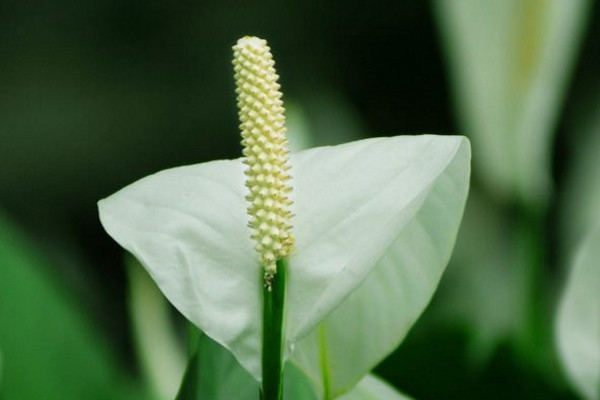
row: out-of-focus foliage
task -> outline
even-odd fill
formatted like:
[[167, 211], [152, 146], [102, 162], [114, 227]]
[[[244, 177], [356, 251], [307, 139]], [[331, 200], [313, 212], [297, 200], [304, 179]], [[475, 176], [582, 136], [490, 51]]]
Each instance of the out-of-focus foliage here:
[[514, 198], [531, 205], [547, 205], [551, 191], [551, 156], [553, 132], [566, 86], [585, 26], [585, 20], [591, 5], [591, 0], [439, 0], [435, 2], [455, 88], [456, 100], [462, 125], [473, 141], [476, 170], [484, 185], [505, 201]]
[[561, 248], [564, 254], [571, 254], [576, 250], [576, 245], [582, 241], [585, 234], [591, 230], [596, 224], [600, 223], [600, 100], [595, 93], [593, 98], [587, 102], [592, 103], [587, 114], [581, 112], [577, 121], [570, 124], [573, 137], [572, 146], [571, 164], [567, 166], [566, 181], [562, 197], [562, 207], [560, 211], [562, 232], [561, 239]]
[[182, 344], [178, 342], [179, 338], [174, 330], [174, 326], [171, 316], [171, 310], [165, 298], [139, 263], [129, 255], [126, 260], [129, 285], [129, 308], [140, 365], [145, 375], [147, 386], [153, 389], [157, 398], [163, 400], [172, 400], [176, 395], [182, 379], [186, 363]]
[[596, 400], [600, 398], [600, 224], [586, 237], [571, 266], [570, 275], [561, 300], [556, 326], [557, 342], [565, 370], [576, 388], [583, 397], [589, 400]]
[[514, 228], [504, 209], [490, 202], [476, 190], [471, 190], [451, 264], [444, 278], [437, 306], [442, 317], [448, 324], [461, 327], [468, 332], [469, 338], [470, 357], [479, 362], [488, 361], [500, 344], [508, 340], [518, 340], [531, 334], [532, 305], [530, 301], [531, 281], [534, 277], [528, 275], [527, 256], [523, 253], [532, 250], [524, 247], [519, 251], [514, 246], [524, 238], [513, 236]]
[[545, 375], [548, 382], [560, 382], [551, 340], [551, 313], [548, 267], [554, 254], [548, 244], [553, 237], [548, 232], [547, 212], [554, 201], [551, 165], [554, 133], [572, 69], [585, 28], [592, 2], [587, 0], [505, 1], [440, 0], [434, 3], [450, 68], [459, 119], [474, 147], [474, 175], [483, 187], [472, 192], [454, 259], [440, 296], [440, 312], [445, 319], [466, 328], [471, 338], [469, 347], [475, 360], [491, 360], [501, 346], [506, 345], [520, 357], [520, 363]]
[[58, 282], [58, 276], [49, 276], [52, 272], [43, 255], [38, 253], [23, 233], [13, 226], [7, 218], [0, 214], [0, 347], [2, 351], [2, 400], [46, 400], [115, 399], [140, 398], [126, 386], [126, 380], [110, 355], [106, 343], [97, 337], [91, 319], [73, 303], [65, 288]]

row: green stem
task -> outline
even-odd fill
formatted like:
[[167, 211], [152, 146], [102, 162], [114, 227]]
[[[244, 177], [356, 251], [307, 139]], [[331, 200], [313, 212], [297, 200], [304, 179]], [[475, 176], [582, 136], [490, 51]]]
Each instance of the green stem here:
[[526, 362], [531, 362], [544, 368], [549, 364], [544, 357], [552, 351], [552, 337], [546, 333], [551, 331], [552, 326], [546, 326], [547, 322], [551, 320], [545, 305], [547, 301], [544, 289], [547, 244], [545, 234], [544, 215], [535, 210], [522, 207], [516, 212], [517, 222], [514, 230], [515, 234], [515, 264], [523, 272], [519, 280], [525, 286], [521, 319], [517, 324], [520, 328], [517, 344], [517, 350]]
[[283, 259], [277, 261], [277, 272], [274, 276], [270, 290], [264, 286], [263, 293], [263, 330], [262, 353], [262, 377], [261, 400], [282, 400], [282, 380], [283, 376], [282, 359], [282, 345], [283, 339], [282, 335], [285, 289], [286, 263]]

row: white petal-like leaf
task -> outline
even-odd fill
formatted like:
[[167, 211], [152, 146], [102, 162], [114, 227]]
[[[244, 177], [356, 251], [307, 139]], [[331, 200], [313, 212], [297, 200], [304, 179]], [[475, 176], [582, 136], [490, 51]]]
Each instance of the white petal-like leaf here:
[[[457, 147], [453, 157], [437, 167], [432, 180], [428, 179], [419, 196], [402, 208], [402, 212], [410, 213], [409, 222], [395, 223], [391, 220], [386, 232], [384, 220], [368, 227], [366, 220], [369, 216], [362, 216], [365, 220], [351, 219], [354, 228], [343, 227], [333, 236], [340, 238], [325, 243], [336, 243], [341, 247], [338, 252], [348, 258], [344, 265], [352, 266], [352, 261], [373, 253], [369, 262], [377, 264], [359, 287], [314, 330], [296, 345], [292, 360], [304, 371], [325, 399], [334, 398], [350, 389], [377, 364], [398, 346], [430, 300], [451, 255], [463, 211], [469, 184], [469, 148], [466, 141], [456, 142]], [[379, 243], [387, 243], [387, 248], [371, 246], [356, 250], [362, 241], [367, 242], [377, 236]], [[342, 296], [340, 278], [328, 293], [333, 296], [332, 304], [340, 304], [335, 295]], [[346, 267], [339, 275], [350, 274], [352, 284], [365, 270], [358, 267], [353, 271]], [[304, 282], [290, 278], [290, 285], [301, 284], [309, 290], [318, 290], [319, 282]], [[324, 308], [324, 301], [315, 305], [323, 317], [330, 308]], [[355, 247], [350, 247], [355, 237], [349, 235], [364, 235], [356, 238]], [[335, 264], [329, 262], [326, 269], [334, 268]], [[398, 194], [395, 200], [402, 201], [402, 194]], [[295, 315], [291, 310], [289, 317], [292, 321]], [[381, 218], [392, 218], [385, 214]], [[319, 316], [312, 321], [323, 319]]]
[[248, 371], [256, 377], [260, 376], [260, 303], [260, 270], [247, 223], [243, 163], [237, 161], [219, 161], [162, 171], [138, 181], [99, 203], [101, 222], [109, 234], [122, 246], [133, 254], [148, 271], [163, 293], [180, 312], [209, 336], [232, 351]]
[[560, 304], [556, 327], [558, 347], [566, 372], [582, 396], [589, 400], [600, 400], [600, 225], [587, 239], [581, 248], [572, 267], [567, 285]]
[[373, 374], [370, 374], [361, 380], [357, 386], [350, 392], [338, 398], [340, 400], [411, 400], [410, 398], [398, 392], [388, 384]]
[[[294, 254], [290, 257], [286, 298], [286, 340], [288, 349], [312, 329], [356, 288], [411, 223], [424, 205], [433, 201], [439, 203], [438, 210], [444, 210], [445, 203], [454, 204], [457, 197], [464, 196], [469, 172], [469, 146], [467, 140], [461, 137], [406, 136], [364, 140], [334, 147], [316, 148], [292, 156], [294, 209], [293, 232], [297, 243]], [[213, 162], [163, 171], [132, 184], [99, 204], [101, 221], [108, 233], [146, 267], [161, 290], [178, 309], [209, 336], [230, 350], [255, 379], [260, 380], [260, 328], [261, 312], [260, 301], [261, 275], [247, 223], [243, 166], [240, 160]], [[455, 181], [456, 191], [451, 199], [427, 199], [437, 185], [448, 180]], [[431, 237], [436, 237], [442, 225], [432, 227]], [[459, 170], [455, 175], [446, 174], [450, 170]]]
[[550, 161], [552, 134], [567, 81], [578, 48], [591, 0], [436, 0], [436, 5], [443, 39], [446, 44], [459, 112], [465, 131], [470, 133], [477, 156], [475, 162], [486, 183], [501, 196], [517, 196], [527, 202], [545, 202], [550, 191]]

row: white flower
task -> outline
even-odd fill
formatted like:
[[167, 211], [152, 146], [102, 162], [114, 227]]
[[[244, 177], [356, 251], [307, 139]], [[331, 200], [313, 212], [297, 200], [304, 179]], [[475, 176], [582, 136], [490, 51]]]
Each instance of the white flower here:
[[[290, 155], [292, 172], [289, 210], [294, 214], [293, 225], [294, 247], [288, 258], [284, 337], [286, 358], [296, 349], [294, 361], [314, 382], [327, 374], [328, 386], [319, 388], [333, 395], [341, 393], [356, 384], [375, 364], [396, 347], [431, 298], [451, 253], [467, 195], [470, 169], [470, 149], [468, 140], [462, 137], [423, 135], [368, 139], [337, 146], [317, 148]], [[140, 180], [98, 203], [103, 227], [119, 244], [136, 256], [174, 306], [210, 337], [230, 350], [241, 364], [259, 382], [261, 378], [261, 258], [254, 250], [258, 220], [245, 213], [248, 206], [244, 159], [216, 161], [166, 170]], [[335, 371], [323, 371], [323, 362], [317, 362], [324, 341], [328, 342], [328, 360], [337, 367]]]

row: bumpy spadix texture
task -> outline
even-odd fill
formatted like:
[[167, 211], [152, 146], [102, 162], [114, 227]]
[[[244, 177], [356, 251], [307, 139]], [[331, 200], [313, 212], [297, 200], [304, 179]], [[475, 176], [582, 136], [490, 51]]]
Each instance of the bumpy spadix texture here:
[[252, 237], [256, 242], [255, 248], [260, 256], [260, 261], [265, 271], [265, 282], [268, 287], [276, 271], [276, 261], [288, 255], [293, 247], [293, 238], [291, 234], [291, 200], [287, 197], [291, 190], [289, 168], [284, 111], [278, 78], [274, 68], [274, 62], [266, 41], [255, 37], [243, 37], [234, 47], [234, 64], [240, 123], [247, 175], [246, 185], [250, 191], [246, 198], [249, 202], [248, 212], [251, 218], [249, 226], [253, 229]]

